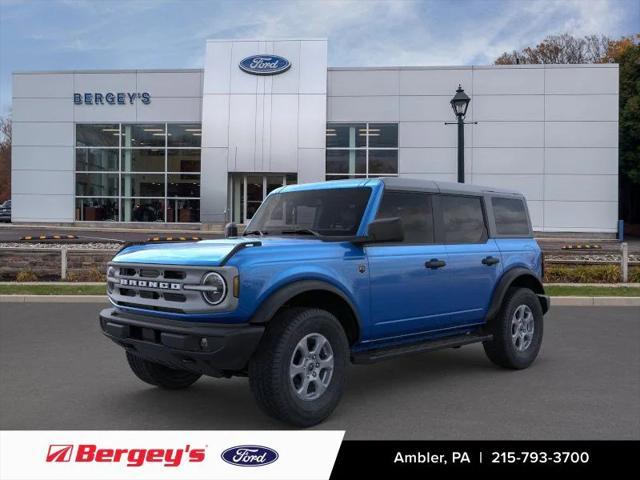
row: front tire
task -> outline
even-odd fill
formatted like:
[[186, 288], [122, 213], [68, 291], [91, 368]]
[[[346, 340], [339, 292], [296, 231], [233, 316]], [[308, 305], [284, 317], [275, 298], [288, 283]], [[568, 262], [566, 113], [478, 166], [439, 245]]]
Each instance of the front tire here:
[[270, 321], [258, 348], [249, 364], [249, 378], [251, 389], [258, 404], [265, 413], [281, 421], [300, 427], [309, 427], [322, 421], [330, 415], [337, 405], [343, 392], [349, 345], [343, 328], [335, 316], [324, 310], [312, 308], [291, 308], [283, 311]]
[[196, 373], [183, 370], [173, 369], [157, 363], [151, 362], [127, 351], [126, 354], [127, 361], [134, 374], [141, 380], [151, 385], [167, 389], [181, 389], [189, 387], [201, 377], [201, 374]]
[[536, 358], [540, 349], [543, 335], [543, 315], [542, 308], [538, 299], [534, 292], [526, 288], [510, 288], [505, 296], [501, 310], [489, 323], [489, 331], [493, 336], [493, 340], [483, 342], [484, 349], [489, 359], [495, 364], [505, 368], [516, 369], [524, 369], [531, 365]]

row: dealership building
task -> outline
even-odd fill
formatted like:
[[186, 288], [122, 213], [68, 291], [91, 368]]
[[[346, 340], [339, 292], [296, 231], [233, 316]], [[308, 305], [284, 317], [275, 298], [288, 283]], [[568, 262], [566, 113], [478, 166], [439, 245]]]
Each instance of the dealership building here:
[[131, 222], [198, 223], [247, 222], [268, 193], [281, 185], [338, 179], [394, 176], [457, 181], [457, 129], [450, 101], [459, 84], [471, 98], [465, 128], [465, 182], [519, 190], [526, 196], [536, 232], [616, 232], [618, 215], [618, 68], [617, 64], [432, 67], [328, 67], [326, 39], [259, 40], [208, 40], [202, 69], [15, 72], [13, 76], [12, 211], [13, 222], [81, 223], [86, 222], [118, 225]]

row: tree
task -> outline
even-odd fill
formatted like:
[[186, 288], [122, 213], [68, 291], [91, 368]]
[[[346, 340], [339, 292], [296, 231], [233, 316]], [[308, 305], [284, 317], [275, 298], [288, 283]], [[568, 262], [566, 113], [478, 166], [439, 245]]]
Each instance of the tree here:
[[534, 47], [528, 47], [518, 51], [506, 52], [496, 59], [495, 64], [499, 65], [522, 64], [575, 64], [602, 63], [608, 51], [611, 40], [605, 36], [592, 35], [581, 38], [576, 38], [568, 34], [549, 36]]
[[[626, 37], [610, 43], [610, 47], [607, 53], [607, 60], [614, 62], [619, 64], [619, 149], [620, 185], [620, 209], [621, 217], [627, 222], [640, 225], [640, 33], [632, 37]], [[632, 232], [640, 235], [640, 226]]]
[[12, 127], [10, 118], [0, 118], [0, 203], [11, 198], [11, 139]]
[[[619, 143], [620, 217], [627, 223], [640, 224], [640, 34], [612, 40], [605, 36], [594, 35], [577, 38], [567, 34], [547, 37], [535, 47], [528, 47], [518, 51], [506, 52], [496, 59], [495, 64], [500, 65], [516, 64], [597, 63], [619, 63]], [[640, 225], [636, 232], [640, 235]]]

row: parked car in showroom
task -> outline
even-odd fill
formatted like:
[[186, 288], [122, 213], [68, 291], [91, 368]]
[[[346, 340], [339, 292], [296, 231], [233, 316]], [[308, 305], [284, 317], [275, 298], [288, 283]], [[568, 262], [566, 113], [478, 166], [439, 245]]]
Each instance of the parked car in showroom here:
[[11, 222], [11, 200], [8, 200], [0, 204], [0, 222]]
[[490, 361], [504, 368], [523, 369], [532, 364], [541, 346], [544, 316], [550, 305], [544, 291], [542, 253], [533, 237], [526, 201], [520, 193], [468, 185], [396, 178], [347, 180], [287, 186], [272, 191], [258, 209], [242, 236], [197, 242], [131, 245], [120, 250], [107, 269], [107, 291], [113, 307], [99, 313], [102, 332], [125, 350], [132, 373], [148, 384], [170, 389], [186, 388], [204, 375], [217, 377], [248, 376], [250, 387], [260, 407], [271, 416], [297, 426], [315, 425], [332, 413], [343, 393], [348, 363], [369, 363], [409, 354], [481, 342]]

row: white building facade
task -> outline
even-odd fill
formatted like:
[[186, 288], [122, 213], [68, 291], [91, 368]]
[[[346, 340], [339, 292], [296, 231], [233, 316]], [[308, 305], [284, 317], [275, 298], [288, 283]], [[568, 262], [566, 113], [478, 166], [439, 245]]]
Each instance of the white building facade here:
[[527, 198], [535, 231], [547, 232], [616, 232], [618, 211], [618, 66], [614, 64], [590, 65], [526, 65], [504, 66], [333, 68], [327, 66], [327, 42], [324, 38], [293, 40], [208, 40], [203, 70], [153, 70], [29, 72], [13, 74], [12, 216], [14, 222], [78, 223], [97, 222], [116, 224], [133, 222], [198, 223], [246, 222], [271, 190], [285, 184], [358, 177], [397, 176], [455, 181], [457, 177], [457, 126], [444, 123], [455, 120], [449, 102], [459, 84], [472, 99], [465, 120], [474, 123], [465, 126], [465, 182], [521, 190]]

